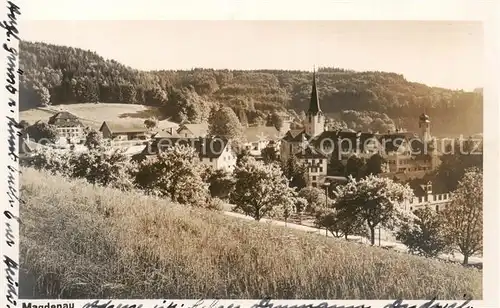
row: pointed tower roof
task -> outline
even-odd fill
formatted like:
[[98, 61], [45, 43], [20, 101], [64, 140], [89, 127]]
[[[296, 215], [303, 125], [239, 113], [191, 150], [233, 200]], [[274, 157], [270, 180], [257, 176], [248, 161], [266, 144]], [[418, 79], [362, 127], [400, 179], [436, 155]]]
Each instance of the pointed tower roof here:
[[308, 111], [308, 114], [312, 114], [315, 115], [321, 112], [321, 107], [320, 109], [318, 94], [316, 82], [316, 73], [314, 68], [313, 75], [313, 80], [311, 96], [310, 103]]

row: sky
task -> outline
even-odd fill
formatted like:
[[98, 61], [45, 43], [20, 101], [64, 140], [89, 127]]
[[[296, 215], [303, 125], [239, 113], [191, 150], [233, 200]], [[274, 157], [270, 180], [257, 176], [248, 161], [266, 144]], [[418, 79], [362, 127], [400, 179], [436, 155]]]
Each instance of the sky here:
[[181, 21], [162, 20], [25, 20], [21, 22], [22, 38], [29, 41], [40, 41], [92, 50], [105, 58], [114, 59], [126, 65], [140, 70], [189, 69], [197, 67], [221, 69], [286, 69], [311, 70], [315, 67], [336, 67], [361, 71], [373, 70], [393, 72], [403, 74], [407, 80], [445, 88], [471, 90], [483, 86], [484, 77], [483, 42], [483, 28], [481, 22], [467, 21], [302, 21], [229, 20]]

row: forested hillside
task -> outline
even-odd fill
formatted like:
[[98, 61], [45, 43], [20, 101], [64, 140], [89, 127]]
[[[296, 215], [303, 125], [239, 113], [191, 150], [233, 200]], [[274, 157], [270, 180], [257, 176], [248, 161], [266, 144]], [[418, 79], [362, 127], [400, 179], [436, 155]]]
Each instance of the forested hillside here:
[[[243, 112], [251, 123], [273, 111], [287, 111], [298, 114], [307, 108], [311, 89], [312, 73], [303, 71], [269, 70], [256, 70], [252, 71], [197, 69], [186, 71], [160, 71], [146, 72], [127, 67], [113, 60], [107, 60], [91, 51], [42, 43], [21, 42], [20, 66], [24, 71], [21, 90], [21, 110], [52, 104], [89, 103], [99, 102], [140, 104], [160, 107], [165, 116], [177, 121], [201, 122], [205, 120], [211, 105], [218, 102], [232, 107], [240, 117]], [[393, 124], [411, 130], [417, 130], [417, 116], [425, 110], [431, 117], [433, 133], [439, 135], [474, 134], [482, 132], [482, 113], [483, 107], [481, 91], [467, 92], [431, 87], [421, 84], [407, 81], [402, 75], [382, 72], [357, 72], [334, 68], [320, 68], [318, 74], [318, 89], [322, 108], [330, 116], [344, 122], [349, 128], [377, 130], [376, 122]], [[380, 126], [384, 128], [391, 125]]]

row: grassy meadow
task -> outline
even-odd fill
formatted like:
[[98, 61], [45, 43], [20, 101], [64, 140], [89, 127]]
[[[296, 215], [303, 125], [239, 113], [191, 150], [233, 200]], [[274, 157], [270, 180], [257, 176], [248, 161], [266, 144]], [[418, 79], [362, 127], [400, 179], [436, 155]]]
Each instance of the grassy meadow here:
[[159, 115], [157, 108], [142, 105], [130, 104], [117, 104], [103, 103], [95, 104], [86, 103], [82, 104], [74, 104], [58, 105], [45, 107], [41, 107], [20, 111], [20, 120], [24, 120], [32, 124], [39, 120], [47, 121], [50, 117], [60, 111], [67, 111], [79, 117], [84, 125], [97, 129], [99, 129], [103, 121], [110, 120], [114, 120], [126, 118], [131, 118], [146, 119], [154, 116], [158, 117]]
[[466, 293], [476, 299], [482, 298], [482, 273], [475, 269], [348, 242], [275, 226], [239, 219], [215, 212], [181, 206], [133, 192], [122, 192], [109, 188], [95, 187], [80, 180], [68, 180], [31, 169], [23, 169], [21, 176], [21, 196], [25, 203], [21, 207], [21, 264], [22, 272], [21, 297], [43, 298], [261, 298], [268, 296], [273, 298], [384, 299], [421, 299], [434, 297], [461, 300]]

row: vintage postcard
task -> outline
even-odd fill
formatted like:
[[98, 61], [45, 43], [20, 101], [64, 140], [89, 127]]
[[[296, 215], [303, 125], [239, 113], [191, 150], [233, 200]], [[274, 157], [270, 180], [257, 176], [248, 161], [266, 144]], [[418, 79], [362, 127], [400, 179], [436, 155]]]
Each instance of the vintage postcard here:
[[2, 262], [2, 300], [9, 308], [212, 307], [498, 307], [498, 163], [498, 90], [495, 86], [494, 12], [495, 2], [415, 3], [405, 1], [373, 3], [310, 1], [301, 4], [260, 2], [160, 1], [70, 1], [26, 2], [11, 0], [2, 3], [3, 84], [2, 137], [5, 151], [2, 158], [3, 219]]

